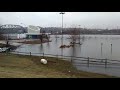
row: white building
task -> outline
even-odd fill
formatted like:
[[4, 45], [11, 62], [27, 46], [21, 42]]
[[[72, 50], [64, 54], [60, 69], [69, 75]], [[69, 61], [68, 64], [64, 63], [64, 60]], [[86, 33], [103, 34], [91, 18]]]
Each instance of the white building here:
[[29, 38], [34, 39], [38, 39], [40, 35], [40, 32], [41, 28], [37, 26], [29, 25], [28, 28], [28, 33], [26, 33], [26, 37]]

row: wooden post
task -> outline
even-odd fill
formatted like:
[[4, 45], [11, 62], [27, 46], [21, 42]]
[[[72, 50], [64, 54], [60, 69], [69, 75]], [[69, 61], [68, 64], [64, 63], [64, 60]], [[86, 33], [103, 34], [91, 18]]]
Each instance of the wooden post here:
[[30, 58], [31, 56], [31, 51], [30, 53]]
[[44, 57], [44, 51], [43, 53], [43, 59]]
[[105, 59], [105, 68], [107, 68], [107, 59]]
[[88, 61], [87, 65], [89, 68], [89, 58], [88, 56]]

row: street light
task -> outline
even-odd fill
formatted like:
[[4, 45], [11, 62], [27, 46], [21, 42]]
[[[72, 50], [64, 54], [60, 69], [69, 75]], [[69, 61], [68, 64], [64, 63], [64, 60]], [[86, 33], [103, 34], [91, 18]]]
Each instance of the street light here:
[[63, 14], [64, 16], [65, 12], [60, 12], [61, 15], [62, 13], [62, 46], [63, 44]]

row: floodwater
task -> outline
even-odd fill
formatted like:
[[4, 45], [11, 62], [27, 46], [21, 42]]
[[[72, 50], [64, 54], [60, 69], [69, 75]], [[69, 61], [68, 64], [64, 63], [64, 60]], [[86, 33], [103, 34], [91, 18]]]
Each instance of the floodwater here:
[[[101, 58], [114, 59], [118, 59], [119, 61], [120, 57], [120, 36], [118, 35], [84, 35], [84, 41], [82, 38], [81, 41], [82, 45], [76, 44], [76, 46], [74, 48], [74, 56], [83, 57]], [[57, 38], [56, 40], [55, 36], [51, 36], [51, 38], [52, 42], [41, 44], [43, 45], [39, 44], [35, 44], [31, 45], [29, 44], [25, 44], [18, 48], [16, 51], [25, 52], [39, 53], [43, 53], [43, 52], [47, 54], [50, 54], [61, 55], [61, 48], [59, 48], [61, 44], [61, 38]], [[70, 56], [73, 54], [73, 48], [71, 47], [69, 48], [67, 48], [63, 49], [63, 55]], [[71, 41], [72, 40], [67, 38], [69, 38], [69, 35], [64, 35], [63, 38], [64, 36], [63, 40], [63, 44], [69, 45]], [[83, 37], [83, 35], [80, 36]], [[103, 43], [102, 45], [100, 44]], [[112, 48], [111, 46], [112, 43]], [[61, 37], [60, 35], [59, 37]]]
[[[61, 35], [57, 36], [60, 38], [55, 38], [54, 34], [53, 36], [52, 34], [51, 37], [52, 42], [50, 42], [42, 44], [35, 44], [31, 45], [29, 44], [25, 44], [16, 49], [15, 51], [23, 52], [40, 53], [50, 54], [59, 55], [71, 56], [82, 57], [87, 57], [94, 58], [107, 59], [120, 60], [120, 35], [81, 35], [81, 41], [82, 45], [76, 44], [74, 48], [72, 47], [63, 49], [59, 48], [61, 44]], [[90, 68], [80, 65], [82, 66], [76, 66], [77, 68], [78, 69], [92, 72], [103, 73], [112, 75], [116, 76], [120, 76], [120, 67], [119, 69], [113, 68], [109, 68], [105, 69], [104, 67], [98, 68], [100, 67], [88, 67]], [[71, 40], [72, 39], [67, 39], [71, 36], [67, 35], [63, 35], [63, 44], [68, 45], [70, 44]], [[40, 54], [35, 54], [38, 55]]]

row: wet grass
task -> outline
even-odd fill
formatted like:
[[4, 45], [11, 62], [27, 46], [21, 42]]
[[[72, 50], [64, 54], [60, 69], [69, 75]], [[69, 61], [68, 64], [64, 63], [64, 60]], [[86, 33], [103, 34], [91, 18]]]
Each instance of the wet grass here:
[[70, 62], [55, 58], [51, 57], [44, 57], [48, 60], [48, 64], [46, 65], [41, 64], [40, 61], [40, 60], [42, 57], [35, 56], [31, 56], [30, 58], [30, 56], [18, 55], [10, 54], [0, 53], [0, 78], [114, 78], [111, 76], [104, 75], [102, 74], [92, 73], [81, 71], [76, 70], [76, 68], [74, 68]]

